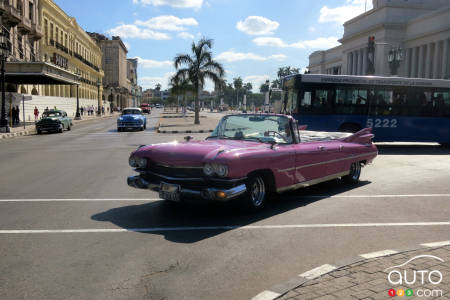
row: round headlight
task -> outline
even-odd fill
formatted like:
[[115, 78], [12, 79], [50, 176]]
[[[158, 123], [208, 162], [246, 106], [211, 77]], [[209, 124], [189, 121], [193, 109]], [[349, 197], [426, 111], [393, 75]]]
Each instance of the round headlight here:
[[203, 171], [206, 176], [210, 176], [214, 175], [214, 170], [212, 166], [213, 165], [207, 164], [205, 164], [203, 168]]
[[135, 168], [137, 167], [136, 157], [133, 154], [131, 157], [130, 155], [129, 162], [130, 167]]
[[147, 165], [147, 159], [145, 158], [140, 157], [136, 157], [135, 159], [137, 167], [140, 168], [145, 168]]
[[215, 172], [218, 176], [223, 177], [227, 176], [228, 172], [228, 169], [226, 165], [216, 165], [215, 168]]

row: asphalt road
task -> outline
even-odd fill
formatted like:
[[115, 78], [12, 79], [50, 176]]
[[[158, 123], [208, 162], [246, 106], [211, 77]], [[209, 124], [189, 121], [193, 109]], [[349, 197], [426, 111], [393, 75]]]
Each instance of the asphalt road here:
[[[244, 214], [231, 205], [198, 205], [178, 206], [159, 200], [157, 193], [130, 189], [125, 180], [133, 172], [128, 166], [128, 154], [141, 144], [182, 140], [183, 135], [159, 135], [153, 130], [159, 116], [155, 111], [148, 119], [148, 129], [144, 132], [117, 133], [114, 119], [91, 122], [74, 127], [71, 132], [9, 139], [0, 142], [0, 299], [249, 299], [261, 291], [314, 267], [363, 253], [449, 239], [450, 225], [438, 222], [450, 222], [450, 150], [434, 146], [389, 145], [380, 147], [380, 154], [373, 164], [363, 169], [361, 184], [354, 186], [346, 186], [337, 181], [274, 197], [263, 212], [253, 215]], [[184, 230], [193, 226], [201, 226], [209, 229]], [[132, 228], [146, 229], [142, 232], [122, 230]], [[193, 135], [200, 139], [206, 135]]]

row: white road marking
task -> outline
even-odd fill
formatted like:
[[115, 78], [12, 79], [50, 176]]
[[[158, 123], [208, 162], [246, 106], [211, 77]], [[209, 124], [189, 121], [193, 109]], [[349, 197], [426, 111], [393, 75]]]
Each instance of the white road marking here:
[[437, 247], [450, 245], [450, 240], [448, 241], [443, 241], [439, 242], [427, 243], [421, 244], [421, 246], [428, 247]]
[[281, 294], [271, 291], [266, 290], [264, 291], [252, 298], [252, 300], [271, 300], [275, 299], [280, 296], [281, 296]]
[[380, 257], [386, 256], [398, 253], [398, 251], [390, 250], [381, 250], [383, 251], [378, 251], [370, 253], [365, 254], [361, 254], [360, 256], [366, 259], [368, 259]]
[[307, 279], [313, 279], [318, 277], [322, 275], [332, 271], [336, 269], [336, 267], [332, 265], [326, 264], [308, 271], [297, 276], [303, 277]]
[[[75, 198], [61, 198], [49, 199], [43, 198], [41, 199], [37, 198], [35, 199], [0, 199], [0, 202], [47, 202], [70, 201], [155, 201], [162, 200], [156, 198], [152, 199], [140, 198], [104, 198], [100, 199], [80, 198], [81, 199]], [[414, 194], [408, 195], [403, 195], [305, 195], [303, 196], [299, 195], [300, 198], [318, 198], [322, 199], [327, 198], [401, 198], [424, 197], [450, 197], [450, 194]]]
[[148, 199], [142, 198], [104, 198], [100, 199], [78, 198], [60, 198], [58, 199], [0, 199], [0, 202], [86, 202], [107, 201], [138, 201], [149, 202], [162, 200], [163, 199], [155, 198]]
[[0, 230], [0, 234], [25, 233], [95, 233], [102, 232], [107, 233], [130, 232], [158, 232], [181, 231], [193, 231], [216, 230], [231, 230], [238, 229], [240, 230], [245, 229], [249, 230], [266, 229], [288, 229], [319, 228], [347, 228], [370, 227], [395, 227], [418, 226], [450, 226], [450, 222], [417, 222], [413, 223], [366, 223], [344, 224], [316, 224], [270, 225], [251, 225], [243, 226], [235, 225], [213, 226], [194, 226], [172, 227], [161, 227], [139, 228], [121, 228], [75, 229], [53, 229], [19, 230]]

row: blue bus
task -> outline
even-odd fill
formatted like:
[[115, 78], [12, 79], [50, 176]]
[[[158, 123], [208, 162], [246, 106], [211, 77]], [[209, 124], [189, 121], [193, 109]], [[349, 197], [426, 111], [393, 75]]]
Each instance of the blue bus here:
[[282, 112], [291, 114], [302, 124], [308, 125], [308, 130], [354, 132], [366, 127], [372, 127], [375, 135], [375, 140], [381, 142], [405, 141], [410, 142], [437, 142], [443, 144], [450, 144], [450, 80], [412, 78], [311, 74], [297, 74], [284, 77], [283, 84]]

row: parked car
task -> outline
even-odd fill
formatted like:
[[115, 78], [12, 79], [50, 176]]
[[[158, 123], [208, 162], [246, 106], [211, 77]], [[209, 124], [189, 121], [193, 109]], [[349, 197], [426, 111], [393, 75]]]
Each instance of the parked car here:
[[128, 177], [127, 182], [130, 187], [159, 191], [159, 196], [163, 199], [179, 202], [188, 197], [199, 197], [215, 201], [227, 201], [238, 198], [245, 207], [251, 210], [257, 210], [263, 207], [270, 193], [280, 193], [338, 178], [342, 178], [344, 182], [355, 183], [359, 180], [362, 166], [372, 162], [378, 153], [376, 146], [372, 143], [372, 136], [370, 127], [352, 135], [346, 134], [343, 138], [302, 141], [300, 133], [302, 129], [291, 116], [275, 114], [240, 114], [226, 116], [222, 118], [212, 135], [205, 140], [193, 141], [188, 136], [182, 144], [177, 142], [144, 146], [131, 153], [128, 164], [140, 175]]
[[58, 132], [62, 133], [66, 129], [70, 132], [72, 125], [72, 119], [68, 117], [66, 112], [61, 110], [48, 110], [42, 114], [41, 119], [35, 123], [37, 133], [40, 134], [45, 131], [48, 132]]
[[144, 104], [146, 103], [142, 104], [141, 103], [140, 107], [143, 113], [151, 114], [151, 106], [148, 104]]
[[130, 107], [132, 108], [127, 108], [123, 109], [121, 116], [117, 119], [117, 128], [118, 132], [126, 130], [137, 129], [142, 131], [146, 129], [146, 118], [143, 114], [142, 110], [139, 108]]

